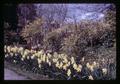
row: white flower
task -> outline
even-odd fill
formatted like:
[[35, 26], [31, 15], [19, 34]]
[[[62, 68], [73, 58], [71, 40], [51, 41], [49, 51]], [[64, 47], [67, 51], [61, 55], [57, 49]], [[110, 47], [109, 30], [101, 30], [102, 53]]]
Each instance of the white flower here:
[[30, 59], [29, 55], [28, 57], [27, 55], [27, 59]]
[[34, 59], [35, 57], [35, 55], [33, 55], [32, 54], [31, 59]]
[[27, 56], [23, 55], [22, 54], [22, 58], [25, 58]]
[[97, 64], [94, 60], [93, 65], [95, 68]]
[[78, 71], [76, 72], [81, 72], [82, 68], [82, 65], [79, 64], [76, 70]]
[[41, 59], [38, 59], [38, 64], [39, 64], [43, 61]]
[[104, 74], [107, 74], [107, 69], [105, 68], [103, 68], [102, 71]]
[[65, 57], [64, 56], [64, 61], [62, 62], [67, 63], [68, 61], [66, 57]]
[[5, 58], [9, 56], [8, 54], [5, 54]]
[[84, 57], [80, 60], [83, 62], [84, 62], [85, 58]]
[[19, 54], [15, 53], [15, 57], [16, 56]]
[[89, 64], [88, 62], [86, 65], [88, 69], [90, 69], [92, 72], [94, 70], [94, 66]]
[[71, 64], [73, 64], [75, 62], [74, 57], [71, 57]]
[[53, 61], [54, 63], [58, 61], [58, 59], [54, 58], [53, 57]]
[[64, 64], [63, 67], [64, 70], [67, 70], [67, 64]]
[[51, 58], [53, 56], [49, 53], [47, 53], [48, 58]]
[[41, 68], [41, 64], [39, 64], [39, 68]]
[[71, 71], [72, 70], [68, 69], [67, 74], [67, 76], [70, 76], [71, 75]]
[[48, 57], [46, 57], [46, 61], [48, 64], [49, 61]]
[[51, 66], [51, 62], [48, 62], [49, 66]]
[[43, 55], [44, 54], [44, 50], [40, 50], [39, 53], [39, 54]]
[[16, 63], [16, 60], [13, 60], [14, 63]]
[[9, 45], [7, 48], [8, 53], [10, 53], [11, 47]]
[[89, 78], [90, 80], [94, 80], [92, 76], [90, 74]]
[[86, 63], [87, 68], [89, 68], [90, 64], [88, 63]]
[[58, 67], [59, 66], [59, 62], [57, 60], [56, 67]]
[[30, 51], [26, 49], [24, 52], [24, 55], [28, 55], [29, 52]]
[[77, 67], [77, 64], [75, 63], [74, 62], [73, 67], [76, 71]]
[[54, 52], [53, 56], [56, 57], [58, 56], [57, 52]]
[[68, 63], [68, 66], [70, 66], [70, 60]]
[[5, 44], [4, 46], [5, 50], [7, 47]]
[[60, 68], [62, 68], [63, 64], [64, 63], [60, 62]]
[[94, 71], [94, 66], [92, 65], [90, 65], [89, 69], [92, 71]]
[[22, 47], [21, 46], [18, 50], [19, 53], [23, 51], [25, 49]]
[[42, 61], [45, 62], [46, 55], [44, 54], [42, 58]]
[[24, 61], [24, 58], [21, 58], [22, 61]]
[[14, 53], [10, 52], [10, 56], [13, 56], [13, 54]]

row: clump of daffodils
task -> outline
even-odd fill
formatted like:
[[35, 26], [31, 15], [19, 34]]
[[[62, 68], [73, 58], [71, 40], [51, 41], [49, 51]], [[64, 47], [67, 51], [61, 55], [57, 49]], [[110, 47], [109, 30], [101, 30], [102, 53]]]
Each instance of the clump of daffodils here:
[[88, 63], [86, 63], [87, 68], [91, 70], [92, 71], [94, 71], [94, 68], [98, 68], [99, 67], [99, 63], [98, 63], [94, 61], [92, 64]]
[[[55, 51], [53, 55], [48, 52], [49, 53], [45, 53], [44, 50], [36, 51], [37, 50], [32, 50], [24, 49], [23, 47], [19, 47], [15, 46], [14, 47], [10, 46], [5, 46], [7, 45], [4, 46], [5, 58], [11, 57], [11, 58], [16, 56], [20, 56], [21, 62], [23, 62], [24, 64], [25, 60], [25, 59], [30, 60], [35, 58], [35, 59], [37, 62], [37, 67], [41, 69], [42, 71], [41, 67], [44, 68], [44, 63], [49, 65], [48, 69], [49, 68], [51, 67], [49, 66], [55, 66], [51, 68], [55, 68], [56, 72], [58, 68], [59, 70], [57, 71], [61, 70], [59, 71], [64, 71], [67, 75], [68, 77], [72, 77], [71, 76], [72, 72], [73, 72], [75, 71], [79, 76], [81, 71], [84, 68], [82, 64], [77, 64], [77, 62], [76, 62], [74, 57], [69, 58], [66, 54], [59, 54], [56, 52]], [[93, 63], [86, 63], [86, 67], [91, 71], [90, 73], [94, 71], [96, 69], [94, 68], [99, 68], [99, 63], [95, 61], [91, 62]], [[102, 73], [106, 75], [108, 71], [106, 70], [108, 69], [104, 68], [102, 69]], [[90, 80], [94, 80], [94, 79], [91, 74], [90, 76], [89, 74], [88, 79]], [[85, 60], [85, 58], [84, 57], [79, 61], [84, 62]], [[14, 64], [15, 63], [18, 61], [14, 59], [12, 60]], [[76, 73], [73, 73], [73, 74], [74, 75]], [[33, 67], [35, 66], [30, 66]], [[71, 73], [71, 69], [72, 71]]]

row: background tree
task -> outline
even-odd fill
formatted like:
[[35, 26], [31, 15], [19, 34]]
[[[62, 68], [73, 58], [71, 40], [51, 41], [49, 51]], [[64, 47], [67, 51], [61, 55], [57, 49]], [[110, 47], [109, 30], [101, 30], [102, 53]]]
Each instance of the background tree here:
[[37, 7], [38, 11], [37, 9], [38, 13], [37, 11], [38, 17], [42, 17], [46, 23], [46, 27], [49, 28], [51, 27], [51, 23], [54, 22], [55, 24], [60, 23], [58, 24], [63, 24], [67, 15], [68, 10], [67, 5], [63, 4], [39, 4], [41, 5], [37, 5]]

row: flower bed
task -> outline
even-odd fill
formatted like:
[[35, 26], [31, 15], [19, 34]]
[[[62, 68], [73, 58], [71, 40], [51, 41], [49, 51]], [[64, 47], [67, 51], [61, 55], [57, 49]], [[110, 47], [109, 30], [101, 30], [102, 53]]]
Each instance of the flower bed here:
[[108, 75], [108, 71], [106, 67], [101, 67], [98, 65], [100, 64], [95, 61], [91, 63], [82, 63], [86, 59], [82, 58], [81, 63], [81, 64], [76, 63], [76, 61], [74, 57], [69, 57], [65, 54], [59, 54], [55, 52], [54, 53], [52, 56], [50, 53], [45, 53], [44, 50], [37, 51], [33, 50], [24, 49], [23, 47], [11, 46], [6, 46], [5, 44], [4, 48], [5, 56], [5, 60], [11, 63], [20, 65], [21, 67], [21, 69], [26, 69], [28, 71], [32, 71], [33, 73], [37, 73], [47, 75], [52, 78], [56, 79], [69, 80], [103, 80], [110, 79]]

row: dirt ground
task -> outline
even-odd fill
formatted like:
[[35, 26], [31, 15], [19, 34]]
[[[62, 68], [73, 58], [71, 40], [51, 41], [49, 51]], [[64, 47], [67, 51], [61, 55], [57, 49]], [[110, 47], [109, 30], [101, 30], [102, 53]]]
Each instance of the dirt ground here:
[[4, 80], [31, 80], [26, 77], [22, 75], [20, 75], [17, 73], [9, 69], [5, 68], [4, 71]]
[[4, 80], [54, 80], [44, 75], [32, 73], [27, 71], [21, 70], [19, 66], [16, 66], [5, 61], [4, 64]]

